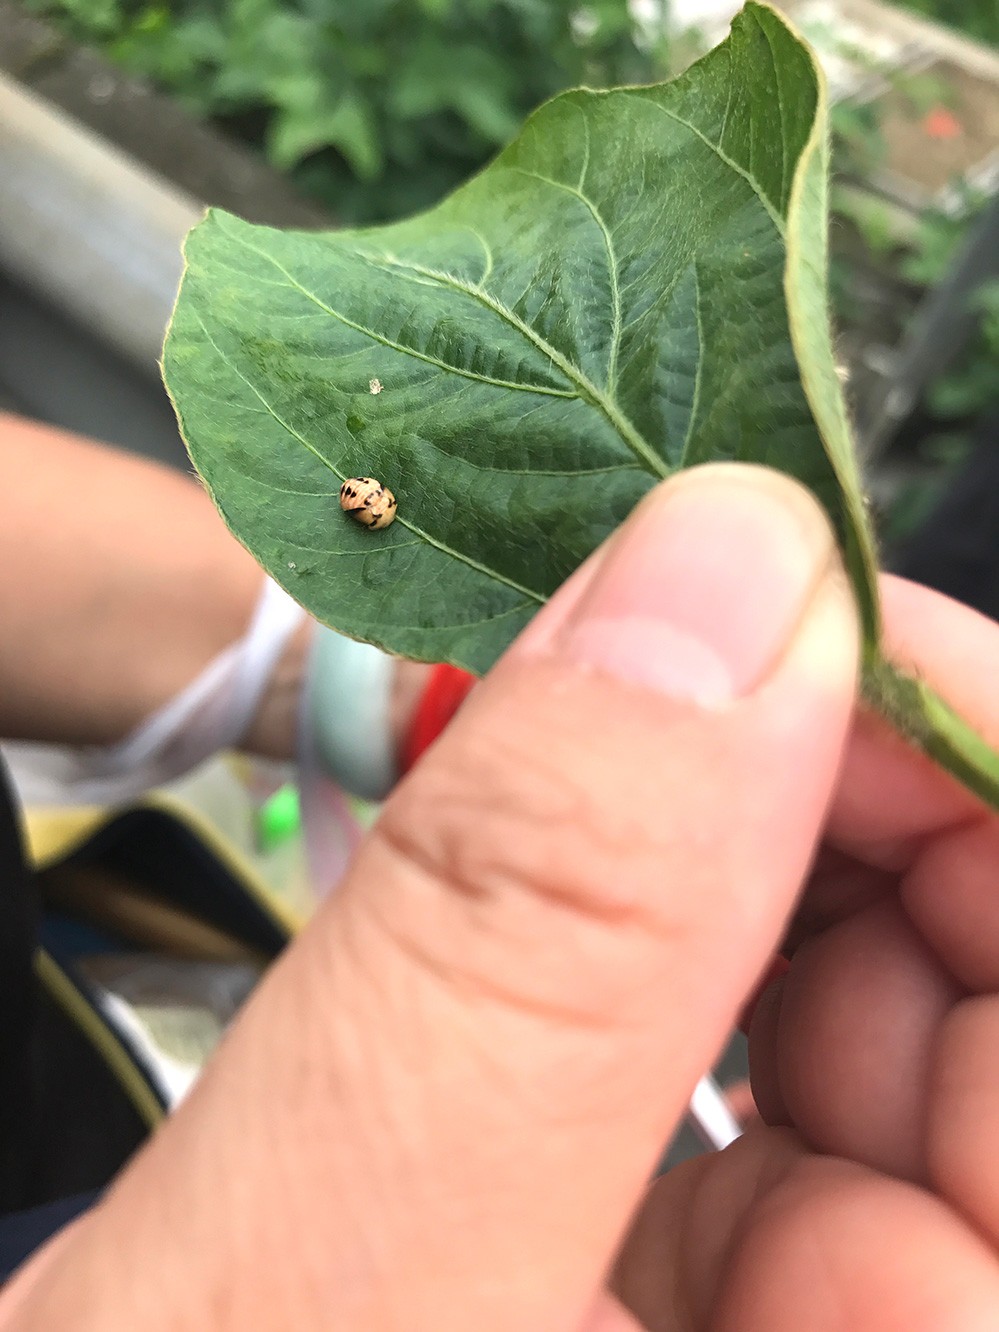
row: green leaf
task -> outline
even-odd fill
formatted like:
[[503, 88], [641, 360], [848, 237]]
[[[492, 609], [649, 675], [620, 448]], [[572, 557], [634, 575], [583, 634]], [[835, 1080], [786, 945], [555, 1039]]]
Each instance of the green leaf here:
[[346, 90], [331, 106], [311, 104], [289, 105], [273, 122], [268, 139], [270, 157], [277, 165], [286, 168], [296, 165], [302, 158], [324, 147], [335, 146], [361, 179], [372, 179], [381, 171], [383, 163], [376, 125], [369, 106], [352, 91]]
[[856, 451], [838, 376], [832, 344], [828, 303], [828, 208], [829, 140], [826, 125], [826, 93], [824, 81], [818, 74], [819, 98], [816, 114], [795, 171], [791, 191], [784, 286], [793, 345], [804, 390], [840, 488], [841, 530], [846, 564], [853, 580], [866, 641], [876, 647], [881, 631], [874, 546], [866, 514]]
[[[878, 615], [874, 557], [831, 342], [826, 304], [826, 106], [823, 82], [810, 52], [772, 9], [751, 3], [735, 20], [730, 38], [676, 81], [651, 87], [565, 93], [542, 107], [492, 165], [430, 212], [393, 226], [326, 234], [277, 232], [213, 211], [188, 239], [186, 272], [164, 355], [164, 372], [193, 458], [230, 527], [275, 578], [326, 624], [400, 654], [486, 670], [549, 596], [657, 481], [680, 468], [715, 459], [745, 459], [781, 468], [810, 486], [827, 508], [839, 533], [864, 620], [869, 655], [877, 657]], [[373, 533], [352, 523], [337, 506], [340, 482], [349, 475], [374, 475], [396, 493], [399, 514], [393, 526]]]
[[[771, 11], [753, 5], [737, 20], [731, 39], [677, 81], [656, 87], [564, 94], [540, 109], [493, 165], [429, 213], [390, 227], [328, 234], [280, 233], [213, 211], [186, 244], [187, 269], [165, 355], [165, 371], [193, 457], [231, 526], [265, 566], [321, 619], [407, 655], [451, 660], [484, 671], [552, 592], [657, 481], [679, 467], [721, 457], [753, 459], [792, 471], [821, 495], [847, 543], [866, 541], [819, 435], [796, 358], [782, 285], [789, 228], [823, 234], [818, 177], [792, 210], [803, 155], [821, 150], [820, 84], [810, 54]], [[833, 434], [827, 445], [845, 472], [849, 450], [824, 314], [821, 272], [802, 262], [796, 269], [814, 394]], [[382, 533], [363, 532], [339, 512], [336, 495], [342, 477], [374, 474], [397, 493], [398, 520]]]

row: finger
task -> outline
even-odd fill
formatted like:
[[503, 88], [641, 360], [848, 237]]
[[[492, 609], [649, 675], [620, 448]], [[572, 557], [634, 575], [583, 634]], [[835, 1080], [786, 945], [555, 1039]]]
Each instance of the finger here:
[[794, 949], [789, 984], [763, 994], [749, 1032], [753, 1086], [767, 1123], [794, 1123], [816, 1146], [910, 1178], [927, 1177], [922, 1125], [934, 1109], [937, 1079], [932, 1055], [951, 1007], [968, 990], [988, 993], [999, 989], [999, 905], [995, 891], [999, 870], [999, 819], [986, 816], [930, 840], [894, 893], [873, 895], [873, 906], [858, 905], [858, 892], [844, 883], [842, 920], [830, 910], [819, 932]]
[[927, 1179], [926, 1129], [938, 1028], [962, 992], [909, 922], [897, 903], [880, 903], [835, 926], [802, 946], [795, 954], [783, 986], [775, 1045], [778, 1095], [793, 1124], [811, 1146], [904, 1178], [920, 1181]]
[[916, 1332], [990, 1332], [995, 1328], [999, 1297], [999, 1272], [991, 1249], [939, 1200], [912, 1186], [881, 1177], [854, 1164], [830, 1158], [802, 1158], [764, 1198], [757, 1198], [733, 1245], [712, 1310], [711, 1332], [884, 1332], [888, 1328]]
[[751, 1223], [755, 1204], [773, 1192], [807, 1153], [795, 1134], [753, 1126], [724, 1152], [702, 1155], [657, 1178], [647, 1192], [618, 1256], [611, 1282], [615, 1294], [648, 1332], [696, 1332], [713, 1325], [712, 1313], [731, 1256], [744, 1227]]
[[928, 1117], [928, 1148], [929, 1172], [935, 1187], [998, 1245], [999, 1241], [999, 1163], [995, 1149], [999, 1136], [999, 1067], [995, 1058], [999, 1041], [999, 996], [993, 994], [966, 999], [949, 1014], [939, 1032]]
[[[447, 977], [461, 996], [490, 999], [491, 1048], [511, 1052], [499, 1062], [510, 1088], [530, 1087], [533, 1115], [559, 1123], [559, 1143], [531, 1144], [531, 1115], [503, 1108], [488, 1137], [518, 1143], [504, 1183], [515, 1204], [551, 1171], [546, 1202], [568, 1211], [555, 1222], [536, 1201], [529, 1209], [539, 1232], [575, 1238], [575, 1247], [546, 1253], [554, 1279], [562, 1263], [578, 1265], [556, 1303], [564, 1309], [612, 1248], [615, 1233], [699, 1072], [710, 1059], [760, 958], [752, 938], [773, 937], [809, 853], [828, 788], [839, 730], [820, 759], [825, 775], [812, 789], [778, 765], [776, 785], [749, 796], [731, 744], [737, 711], [703, 722], [706, 710], [676, 707], [682, 655], [697, 650], [688, 637], [639, 615], [633, 589], [647, 597], [665, 569], [680, 564], [718, 500], [714, 494], [702, 505], [691, 494], [689, 526], [651, 544], [640, 546], [638, 564], [615, 582], [605, 566], [589, 591], [590, 609], [569, 631], [585, 641], [587, 674], [572, 681], [543, 649], [517, 652], [474, 703], [468, 722], [478, 725], [474, 767], [488, 772], [489, 808], [469, 803], [470, 775], [463, 755], [439, 753], [434, 785], [411, 786], [412, 808], [399, 800], [380, 827], [392, 854], [384, 869], [402, 864], [418, 869], [411, 920], [403, 923], [398, 896], [378, 910], [432, 975]], [[838, 726], [849, 703], [851, 647], [840, 583], [828, 585], [838, 646], [817, 645], [809, 691], [828, 687], [830, 666], [839, 673]], [[739, 740], [743, 773], [762, 743], [818, 742], [798, 729], [806, 709], [778, 720], [769, 711], [765, 731], [750, 727]], [[516, 1231], [525, 1252], [537, 1252], [524, 1223], [496, 1207], [495, 1191], [482, 1182], [493, 1203], [476, 1234]], [[760, 606], [712, 606], [726, 633], [760, 626]], [[730, 809], [736, 786], [737, 823], [729, 816], [723, 867], [704, 854], [720, 808]], [[705, 615], [704, 592], [682, 582], [670, 590], [685, 625]], [[740, 515], [728, 513], [724, 530], [761, 553], [761, 542], [739, 531]], [[663, 681], [642, 678], [652, 668], [668, 671], [673, 696], [660, 714]], [[772, 865], [779, 810], [781, 852], [794, 859], [794, 872]], [[711, 568], [731, 570], [731, 550], [719, 552], [713, 527]], [[511, 706], [493, 712], [501, 682], [517, 694]], [[446, 884], [445, 920], [434, 915], [438, 882]], [[655, 640], [636, 649], [625, 637], [637, 628]], [[692, 992], [698, 999], [681, 1024], [667, 1016], [689, 1005]], [[766, 909], [775, 884], [783, 884], [779, 909]], [[715, 949], [720, 920], [732, 925], [732, 933]], [[452, 915], [455, 896], [471, 903], [468, 914]], [[436, 845], [427, 846], [422, 832], [436, 822]], [[695, 682], [701, 688], [707, 667], [698, 655]], [[731, 794], [717, 791], [720, 772], [733, 783]], [[612, 671], [632, 690], [608, 689]], [[719, 995], [718, 970], [728, 973], [730, 989]], [[566, 1197], [569, 1175], [574, 1175], [576, 1201]], [[597, 717], [611, 717], [612, 727], [594, 726]], [[552, 1327], [553, 1308], [537, 1321]], [[637, 713], [639, 696], [655, 705]], [[793, 564], [784, 550], [770, 558]], [[824, 724], [822, 704], [810, 717]]]
[[[982, 804], [888, 726], [884, 720], [861, 708], [855, 718], [822, 847], [784, 945], [788, 957], [801, 940], [897, 892], [900, 878], [931, 851], [932, 871], [921, 875], [919, 911], [926, 911], [925, 925], [942, 928], [941, 943], [945, 942], [948, 924], [960, 929], [964, 911], [953, 911], [949, 877], [940, 873], [940, 857], [951, 834], [986, 818]], [[939, 594], [886, 575], [881, 580], [888, 652], [905, 668], [936, 685], [984, 735], [999, 729], [999, 701], [994, 688], [995, 662], [999, 653], [999, 626]], [[993, 929], [974, 930], [978, 942], [996, 937]], [[986, 911], [989, 899], [979, 892], [976, 911]], [[944, 959], [962, 976], [960, 959]]]
[[[613, 542], [567, 620], [512, 650], [394, 797], [344, 886], [258, 992], [212, 1071], [87, 1228], [78, 1263], [115, 1250], [121, 1271], [142, 1273], [133, 1326], [183, 1326], [211, 1307], [217, 1328], [364, 1326], [577, 1332], [590, 1312], [630, 1212], [696, 1080], [712, 1060], [785, 924], [824, 817], [853, 703], [856, 663], [855, 613], [826, 521], [811, 498], [787, 480], [755, 468], [700, 468], [656, 491]], [[279, 1246], [286, 1260], [263, 1280], [258, 1255]], [[75, 1288], [67, 1262], [63, 1298]], [[42, 1312], [57, 1327], [58, 1304]]]
[[810, 872], [806, 888], [782, 948], [785, 957], [790, 958], [801, 942], [831, 925], [848, 918], [874, 903], [897, 895], [899, 883], [898, 874], [866, 863], [829, 845], [823, 845]]
[[947, 698], [951, 705], [970, 721], [992, 745], [999, 747], [999, 706], [995, 691], [995, 663], [999, 634], [997, 622], [945, 595], [896, 576], [883, 575], [881, 585], [887, 649], [890, 657], [905, 669], [920, 676]]
[[970, 991], [999, 991], [999, 859], [999, 817], [993, 816], [974, 820], [932, 840], [925, 847], [901, 885], [901, 901], [912, 921], [944, 964]]
[[[821, 937], [796, 948], [778, 1024], [761, 1025], [752, 1046], [755, 1088], [780, 1123], [784, 1104], [792, 1121], [815, 1146], [912, 1179], [927, 1178], [926, 1119], [934, 1111], [934, 1050], [946, 1013], [964, 991], [999, 988], [999, 909], [994, 888], [999, 869], [999, 819], [869, 717], [854, 729], [830, 819], [830, 833], [839, 845], [821, 857], [790, 935], [795, 945], [820, 930]], [[891, 579], [885, 596], [896, 649], [912, 669], [945, 689], [945, 672], [954, 676], [954, 698], [986, 735], [994, 728], [999, 705], [993, 685], [999, 642], [998, 627], [938, 596]]]
[[993, 1254], [978, 1235], [938, 1200], [912, 1186], [886, 1179], [853, 1163], [811, 1155], [787, 1132], [755, 1129], [723, 1152], [691, 1162], [657, 1181], [628, 1238], [614, 1277], [615, 1291], [649, 1332], [838, 1332], [982, 1332], [994, 1328], [999, 1299], [999, 1276]]
[[781, 1066], [778, 1036], [786, 976], [781, 976], [762, 992], [755, 1007], [748, 1033], [751, 1085], [754, 1102], [764, 1123], [773, 1127], [791, 1125], [793, 1121], [781, 1088], [780, 1075]]
[[580, 1332], [648, 1332], [612, 1295], [604, 1293], [599, 1297], [593, 1310], [580, 1328]]

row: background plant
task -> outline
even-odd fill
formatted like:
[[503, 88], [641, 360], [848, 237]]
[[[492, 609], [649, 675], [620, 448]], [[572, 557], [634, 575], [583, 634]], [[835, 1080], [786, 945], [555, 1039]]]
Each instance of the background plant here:
[[[30, 8], [48, 14], [74, 36], [101, 47], [116, 62], [171, 92], [200, 117], [211, 118], [256, 147], [346, 224], [404, 217], [429, 206], [483, 166], [537, 104], [569, 85], [647, 82], [689, 62], [702, 44], [696, 32], [666, 36], [666, 0], [658, 20], [639, 22], [625, 0], [228, 0], [23, 0]], [[840, 324], [887, 346], [898, 340], [922, 292], [939, 280], [966, 231], [975, 201], [955, 211], [929, 207], [901, 241], [888, 205], [863, 190], [833, 190], [834, 238], [842, 242], [834, 259], [832, 290]], [[967, 447], [966, 425], [998, 395], [994, 297], [975, 297], [985, 325], [957, 363], [929, 389], [927, 407], [937, 423], [917, 445], [919, 475], [886, 517], [886, 532], [898, 536], [923, 512]], [[863, 186], [883, 167], [887, 154], [880, 99], [841, 103], [832, 109], [836, 176]], [[909, 8], [999, 44], [999, 9], [994, 0], [908, 0]], [[926, 72], [891, 77], [895, 105], [917, 120], [950, 100], [947, 86]], [[874, 285], [889, 293], [874, 322], [859, 293]]]
[[430, 205], [485, 163], [539, 103], [568, 86], [646, 82], [662, 73], [666, 54], [665, 29], [660, 23], [640, 23], [625, 0], [330, 0], [151, 0], [27, 0], [29, 8], [55, 17], [76, 37], [101, 46], [117, 63], [169, 90], [198, 115], [217, 119], [264, 150], [271, 163], [290, 174], [344, 222], [365, 222], [406, 215]]
[[[909, 215], [866, 186], [885, 166], [890, 153], [883, 122], [884, 97], [835, 105], [831, 116], [837, 177], [832, 194], [835, 246], [830, 288], [840, 327], [871, 325], [873, 341], [892, 347], [903, 339], [925, 294], [943, 281], [988, 200], [987, 194], [956, 178], [940, 198]], [[941, 348], [941, 371], [926, 387], [915, 432], [910, 431], [908, 466], [895, 482], [893, 501], [878, 515], [881, 537], [890, 545], [907, 537], [925, 518], [969, 454], [975, 423], [999, 401], [999, 281], [987, 280], [964, 301], [979, 321], [975, 332], [955, 358]], [[947, 82], [934, 74], [897, 72], [888, 78], [894, 109], [919, 122], [953, 105], [954, 94]]]
[[898, 0], [901, 6], [932, 20], [964, 32], [977, 40], [999, 46], [999, 7], [994, 0]]

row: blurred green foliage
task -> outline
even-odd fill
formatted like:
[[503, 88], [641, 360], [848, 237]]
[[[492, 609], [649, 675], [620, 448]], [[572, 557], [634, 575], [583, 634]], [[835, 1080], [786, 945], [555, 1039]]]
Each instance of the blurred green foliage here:
[[942, 419], [962, 419], [973, 418], [985, 409], [999, 404], [999, 279], [993, 279], [980, 286], [971, 299], [972, 308], [980, 317], [975, 336], [957, 366], [932, 383], [929, 395], [929, 405], [935, 416]]
[[[930, 204], [917, 215], [905, 240], [900, 239], [897, 220], [890, 207], [874, 194], [850, 193], [838, 179], [833, 186], [832, 205], [836, 218], [851, 225], [865, 250], [865, 266], [877, 268], [889, 282], [908, 289], [913, 299], [941, 283], [967, 237], [969, 228], [988, 203], [988, 196], [960, 181], [953, 182], [946, 205]], [[987, 280], [971, 295], [970, 306], [978, 318], [977, 332], [952, 366], [929, 385], [926, 404], [933, 416], [943, 421], [973, 418], [999, 401], [999, 280]], [[870, 105], [860, 108], [863, 116], [855, 120], [833, 117], [833, 127], [847, 125], [847, 136], [834, 138], [834, 159], [843, 178], [863, 179], [864, 170], [876, 167], [882, 159], [880, 126], [875, 115], [865, 145], [852, 136], [859, 125], [866, 125]], [[856, 254], [834, 254], [831, 274], [834, 305], [841, 322], [856, 322], [864, 320], [854, 293]]]
[[215, 118], [262, 148], [269, 159], [347, 224], [404, 216], [431, 204], [485, 163], [538, 104], [566, 86], [645, 82], [663, 74], [666, 56], [665, 24], [639, 24], [625, 0], [174, 0], [24, 0], [28, 8], [55, 18], [75, 37], [99, 46], [121, 66], [169, 90], [197, 115]]
[[999, 46], [999, 3], [995, 0], [895, 0], [898, 4], [928, 19], [954, 28], [979, 41]]

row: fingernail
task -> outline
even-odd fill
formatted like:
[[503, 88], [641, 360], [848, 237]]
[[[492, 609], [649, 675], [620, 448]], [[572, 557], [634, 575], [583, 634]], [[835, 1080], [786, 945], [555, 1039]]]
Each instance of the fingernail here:
[[719, 707], [751, 692], [783, 655], [830, 557], [835, 540], [820, 506], [800, 486], [769, 470], [736, 463], [696, 468], [671, 480], [647, 498], [620, 531], [594, 580], [560, 635], [559, 654], [628, 682], [707, 707]]

